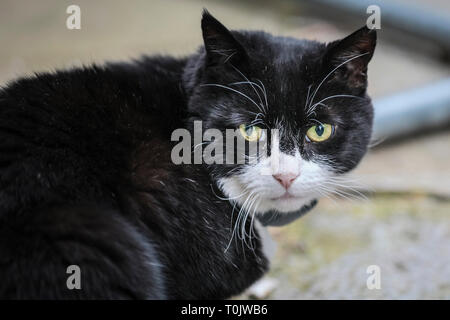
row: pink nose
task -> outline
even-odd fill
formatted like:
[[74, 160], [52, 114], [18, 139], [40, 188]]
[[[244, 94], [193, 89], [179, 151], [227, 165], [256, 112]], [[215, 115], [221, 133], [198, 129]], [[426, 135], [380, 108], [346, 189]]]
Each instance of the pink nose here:
[[283, 187], [287, 189], [291, 186], [294, 181], [299, 175], [300, 174], [290, 173], [283, 173], [281, 174], [276, 174], [272, 176], [283, 186]]

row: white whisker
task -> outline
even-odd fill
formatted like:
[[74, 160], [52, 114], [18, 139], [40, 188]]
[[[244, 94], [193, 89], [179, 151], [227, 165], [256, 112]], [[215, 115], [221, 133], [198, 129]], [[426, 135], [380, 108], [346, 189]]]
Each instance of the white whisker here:
[[224, 85], [216, 84], [202, 84], [199, 86], [214, 86], [229, 90], [241, 95], [246, 98], [250, 101], [262, 112], [265, 112], [261, 108], [255, 101], [245, 94], [239, 91]]
[[309, 114], [314, 110], [316, 106], [327, 100], [334, 98], [356, 98], [363, 99], [363, 98], [356, 96], [352, 95], [340, 94], [341, 95], [337, 95], [329, 96], [314, 104], [308, 109], [307, 113]]
[[266, 104], [266, 108], [268, 108], [267, 94], [266, 89], [262, 81], [258, 79], [257, 80], [261, 85], [264, 91], [264, 95]]

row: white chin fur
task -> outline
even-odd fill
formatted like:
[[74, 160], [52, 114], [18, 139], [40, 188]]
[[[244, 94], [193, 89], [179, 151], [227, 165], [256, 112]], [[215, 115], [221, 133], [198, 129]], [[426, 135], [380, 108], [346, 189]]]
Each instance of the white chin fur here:
[[[267, 172], [268, 161], [262, 161], [256, 164], [247, 166], [241, 173], [225, 178], [219, 179], [219, 186], [230, 201], [236, 202], [240, 205], [251, 203], [252, 205], [251, 212], [264, 213], [273, 210], [284, 213], [298, 210], [316, 198], [320, 197], [320, 186], [326, 184], [327, 180], [333, 174], [326, 167], [310, 161], [303, 160], [298, 153], [294, 155], [280, 154], [280, 165], [279, 170], [286, 172], [292, 172], [299, 175], [289, 189], [289, 193], [294, 197], [285, 199], [275, 199], [281, 197], [287, 191], [274, 178], [271, 174], [262, 174], [262, 172]], [[246, 201], [250, 194], [257, 201]]]
[[[317, 197], [312, 196], [291, 198], [292, 199], [272, 200], [270, 197], [264, 198], [260, 197], [255, 209], [255, 213], [264, 213], [273, 210], [280, 212], [288, 212], [297, 211], [305, 205], [310, 203], [310, 202]], [[245, 192], [243, 187], [241, 186], [238, 178], [234, 177], [227, 178], [223, 178], [219, 180], [220, 187], [224, 193], [231, 201], [236, 202], [240, 205], [244, 205], [243, 204], [247, 198], [247, 195], [241, 195]]]

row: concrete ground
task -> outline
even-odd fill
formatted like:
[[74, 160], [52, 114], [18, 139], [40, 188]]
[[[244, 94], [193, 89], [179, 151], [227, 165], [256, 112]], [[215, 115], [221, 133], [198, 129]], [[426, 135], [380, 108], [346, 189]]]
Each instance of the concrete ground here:
[[[450, 130], [439, 133], [410, 138], [404, 142], [372, 149], [353, 175], [357, 181], [353, 186], [360, 190], [371, 190], [366, 199], [324, 199], [312, 213], [287, 227], [270, 229], [278, 244], [278, 249], [269, 278], [274, 280], [260, 297], [297, 299], [316, 298], [450, 298], [450, 163]], [[77, 1], [82, 13], [82, 30], [69, 30], [65, 27], [66, 9], [73, 2], [54, 0], [34, 2], [19, 0], [3, 0], [0, 4], [0, 85], [20, 75], [107, 60], [124, 60], [146, 54], [156, 53], [182, 55], [192, 52], [201, 43], [200, 20], [201, 11], [204, 6], [226, 25], [235, 29], [261, 29], [277, 34], [328, 41], [344, 36], [352, 31], [309, 16], [288, 2], [281, 1], [275, 6], [267, 2], [258, 5], [232, 1], [135, 0], [131, 1]], [[377, 50], [369, 69], [370, 94], [375, 98], [422, 85], [450, 76], [450, 68], [432, 58], [383, 40], [382, 30]], [[378, 265], [381, 271], [381, 290], [369, 290], [366, 285], [368, 265]], [[361, 23], [352, 29], [356, 29], [365, 23], [365, 17], [361, 16]], [[253, 298], [251, 292], [238, 298]]]

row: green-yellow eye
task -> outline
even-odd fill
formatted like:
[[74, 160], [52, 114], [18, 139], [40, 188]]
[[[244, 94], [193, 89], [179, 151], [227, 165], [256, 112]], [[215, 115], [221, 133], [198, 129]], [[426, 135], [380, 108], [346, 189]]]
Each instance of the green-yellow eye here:
[[251, 142], [259, 140], [261, 138], [262, 130], [260, 127], [256, 126], [248, 126], [244, 124], [243, 124], [239, 126], [240, 132], [244, 139]]
[[314, 142], [321, 142], [326, 140], [329, 139], [332, 134], [334, 129], [332, 125], [328, 124], [318, 124], [320, 125], [315, 125], [309, 128], [306, 134], [309, 139]]

